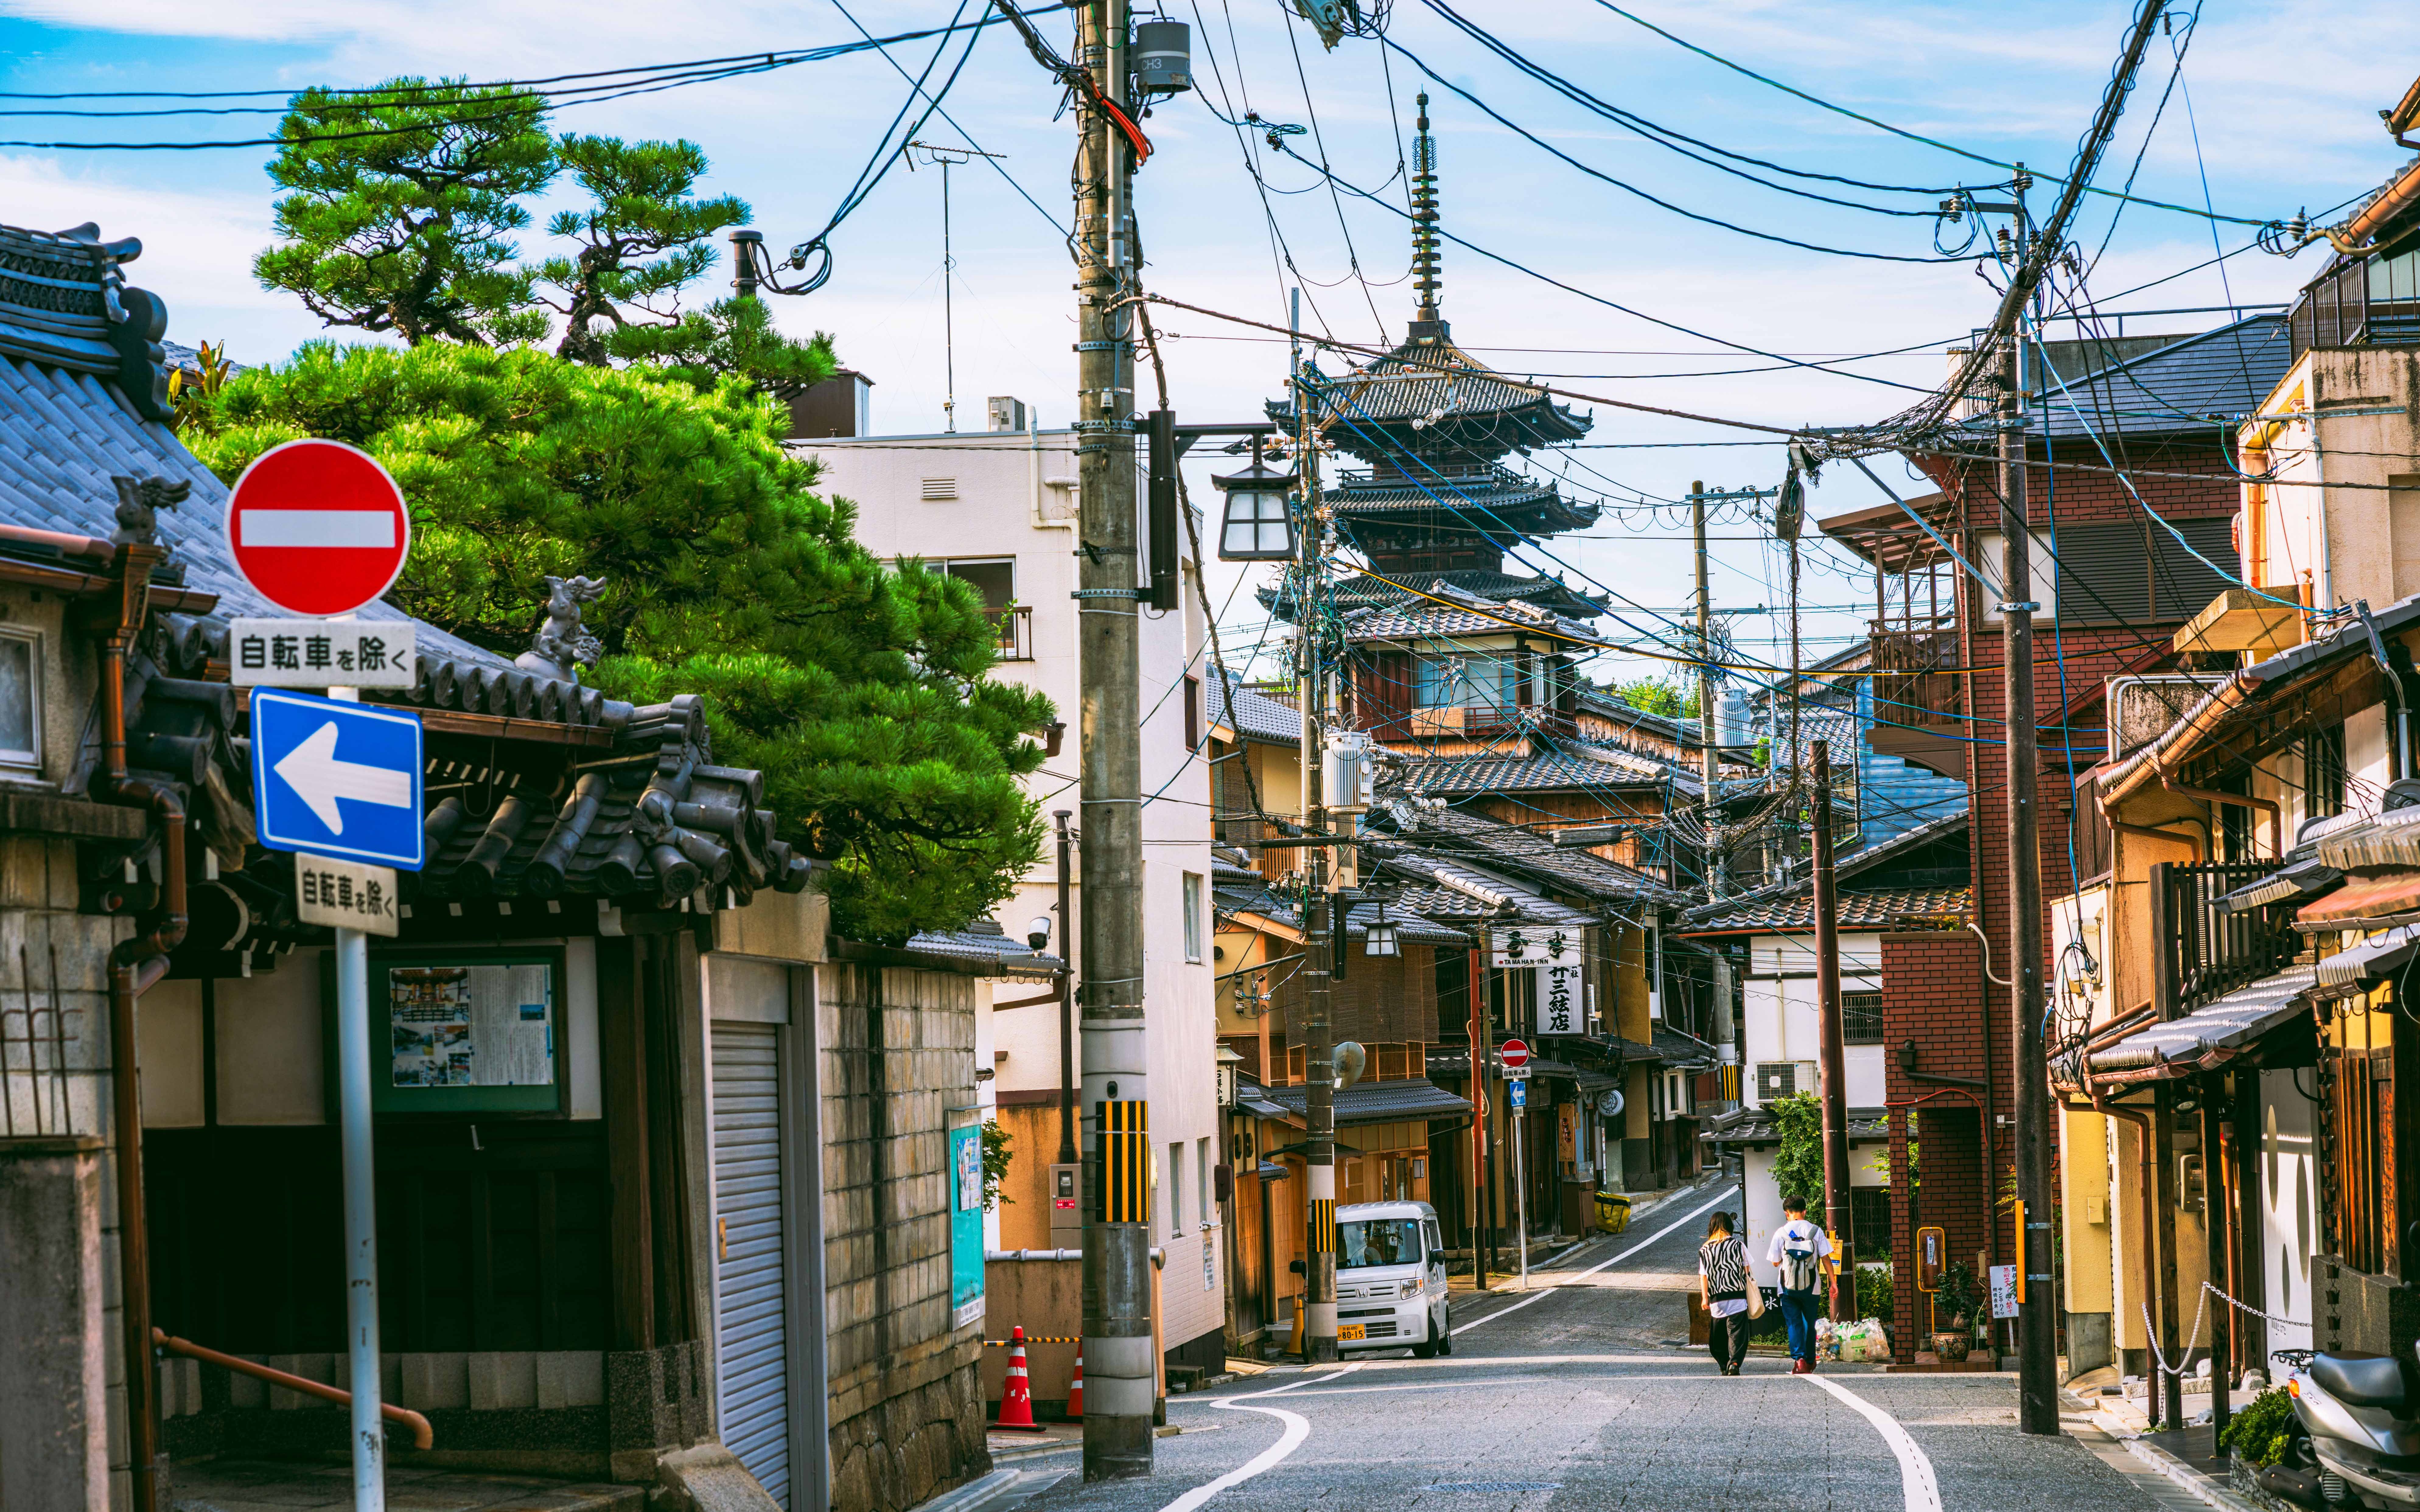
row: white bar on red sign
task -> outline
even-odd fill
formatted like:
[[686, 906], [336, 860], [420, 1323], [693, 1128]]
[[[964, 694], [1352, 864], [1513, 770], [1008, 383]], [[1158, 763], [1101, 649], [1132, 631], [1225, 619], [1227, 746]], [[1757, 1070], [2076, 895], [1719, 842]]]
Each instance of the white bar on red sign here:
[[390, 937], [398, 935], [400, 917], [396, 871], [389, 868], [298, 853], [294, 856], [298, 918], [305, 924], [351, 929]]
[[229, 635], [230, 680], [237, 686], [321, 688], [332, 687], [409, 687], [413, 682], [417, 625], [410, 620], [239, 619], [232, 621]]
[[396, 516], [383, 510], [244, 509], [239, 511], [240, 535], [247, 546], [271, 548], [390, 548], [396, 544]]

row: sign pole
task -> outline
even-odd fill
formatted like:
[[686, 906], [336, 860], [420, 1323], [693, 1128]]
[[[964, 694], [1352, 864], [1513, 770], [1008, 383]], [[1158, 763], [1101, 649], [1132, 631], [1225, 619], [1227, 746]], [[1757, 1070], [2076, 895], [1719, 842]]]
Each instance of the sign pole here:
[[[371, 1041], [365, 933], [340, 925], [335, 930], [341, 1143], [348, 1296], [349, 1381], [355, 1512], [384, 1512], [381, 1350], [377, 1286], [376, 1195], [371, 1108]], [[330, 687], [329, 698], [359, 702], [357, 687]]]
[[1516, 1226], [1518, 1237], [1519, 1267], [1519, 1289], [1526, 1292], [1528, 1288], [1526, 1196], [1523, 1149], [1526, 1140], [1527, 1118], [1514, 1119], [1512, 1127], [1514, 1181], [1516, 1192]]

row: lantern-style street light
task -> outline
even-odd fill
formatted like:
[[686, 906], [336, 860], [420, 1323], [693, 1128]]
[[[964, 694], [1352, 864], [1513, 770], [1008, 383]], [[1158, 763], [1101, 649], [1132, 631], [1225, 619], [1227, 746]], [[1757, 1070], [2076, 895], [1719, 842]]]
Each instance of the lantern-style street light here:
[[1289, 561], [1296, 554], [1290, 500], [1297, 480], [1293, 472], [1280, 472], [1265, 466], [1262, 456], [1263, 440], [1257, 433], [1252, 440], [1252, 464], [1242, 472], [1212, 478], [1212, 483], [1225, 493], [1218, 557], [1227, 561]]

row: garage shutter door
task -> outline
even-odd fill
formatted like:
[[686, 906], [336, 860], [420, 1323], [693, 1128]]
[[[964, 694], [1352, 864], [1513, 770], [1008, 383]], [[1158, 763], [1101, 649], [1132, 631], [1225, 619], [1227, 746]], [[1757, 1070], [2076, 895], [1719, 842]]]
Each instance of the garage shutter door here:
[[714, 1160], [719, 1262], [717, 1305], [721, 1437], [726, 1446], [781, 1506], [789, 1507], [789, 1429], [779, 1087], [775, 1026], [718, 1021], [712, 1026]]

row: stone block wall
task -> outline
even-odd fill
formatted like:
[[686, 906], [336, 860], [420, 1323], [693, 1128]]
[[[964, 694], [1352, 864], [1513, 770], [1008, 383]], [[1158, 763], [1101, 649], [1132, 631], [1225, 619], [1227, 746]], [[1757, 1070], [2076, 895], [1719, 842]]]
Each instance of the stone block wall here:
[[840, 1512], [899, 1512], [990, 1469], [977, 1365], [983, 1349], [981, 1324], [952, 1329], [950, 1205], [947, 1134], [953, 1110], [973, 1105], [975, 980], [947, 973], [855, 964], [829, 964], [816, 968], [825, 1174], [824, 1222], [833, 1505]]

